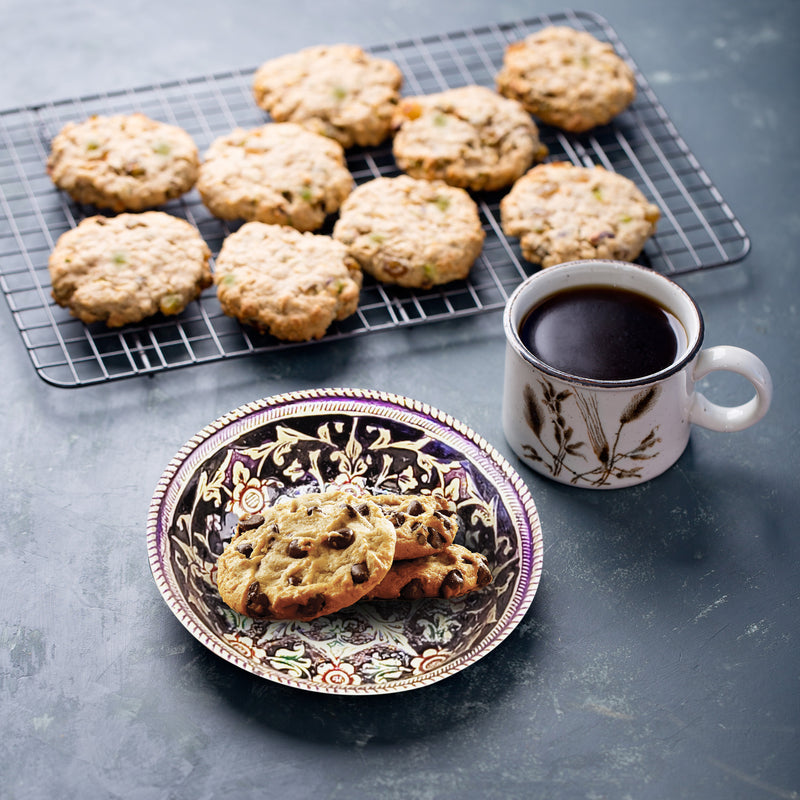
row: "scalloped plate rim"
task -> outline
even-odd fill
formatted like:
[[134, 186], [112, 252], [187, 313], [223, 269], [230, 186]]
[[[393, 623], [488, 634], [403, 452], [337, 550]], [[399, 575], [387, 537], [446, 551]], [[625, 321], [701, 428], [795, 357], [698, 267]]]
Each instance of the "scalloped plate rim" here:
[[[492, 651], [518, 626], [534, 599], [542, 575], [543, 541], [538, 512], [527, 486], [508, 461], [487, 441], [468, 426], [437, 408], [402, 395], [370, 389], [322, 388], [287, 392], [265, 397], [239, 406], [206, 425], [186, 442], [168, 463], [158, 481], [151, 500], [147, 522], [148, 558], [153, 576], [162, 598], [178, 620], [194, 638], [220, 658], [258, 677], [294, 688], [321, 693], [355, 696], [375, 695], [407, 691], [432, 684], [461, 671]], [[217, 635], [192, 615], [185, 601], [175, 589], [161, 558], [163, 552], [161, 514], [169, 492], [193, 455], [219, 435], [252, 415], [272, 409], [277, 412], [303, 403], [336, 400], [362, 405], [379, 417], [382, 405], [402, 409], [435, 422], [438, 427], [451, 431], [458, 440], [473, 446], [496, 467], [506, 483], [504, 489], [518, 501], [529, 528], [530, 565], [526, 583], [518, 582], [509, 605], [498, 618], [490, 632], [467, 651], [433, 669], [411, 677], [378, 684], [337, 685], [300, 679], [245, 658], [222, 646]], [[509, 619], [497, 630], [507, 615]], [[473, 463], [483, 474], [481, 465]], [[521, 533], [514, 523], [516, 535]]]

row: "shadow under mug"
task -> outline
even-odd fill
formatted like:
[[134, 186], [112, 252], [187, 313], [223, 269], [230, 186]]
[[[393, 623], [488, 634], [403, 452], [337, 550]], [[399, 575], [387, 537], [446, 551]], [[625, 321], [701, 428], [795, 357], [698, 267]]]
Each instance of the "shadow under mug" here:
[[[631, 486], [658, 476], [678, 460], [688, 442], [692, 423], [721, 432], [739, 431], [754, 424], [766, 414], [772, 398], [772, 380], [763, 362], [747, 350], [727, 345], [701, 349], [704, 333], [702, 314], [693, 300], [680, 286], [660, 273], [632, 263], [607, 260], [574, 261], [544, 269], [527, 278], [510, 297], [503, 312], [506, 347], [502, 419], [504, 434], [513, 451], [534, 470], [561, 483], [587, 488], [610, 489]], [[519, 330], [530, 309], [557, 292], [582, 287], [603, 287], [631, 291], [650, 298], [677, 318], [686, 333], [686, 342], [671, 365], [646, 377], [621, 380], [600, 380], [570, 375], [543, 362], [524, 346]], [[743, 405], [727, 407], [714, 404], [695, 388], [696, 382], [711, 372], [722, 370], [743, 375], [755, 388], [756, 395]]]

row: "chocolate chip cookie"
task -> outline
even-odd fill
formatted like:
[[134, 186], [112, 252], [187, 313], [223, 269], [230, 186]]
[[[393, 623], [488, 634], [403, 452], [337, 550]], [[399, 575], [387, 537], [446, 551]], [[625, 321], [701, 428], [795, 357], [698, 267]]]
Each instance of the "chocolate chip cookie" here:
[[563, 162], [536, 165], [515, 183], [500, 205], [502, 229], [507, 236], [519, 237], [524, 259], [546, 267], [572, 260], [599, 258], [632, 261], [639, 255], [647, 239], [655, 233], [660, 212], [628, 178], [597, 166], [586, 168]]
[[502, 68], [496, 77], [497, 88], [500, 93], [519, 102], [542, 122], [573, 132], [582, 132], [606, 123], [626, 108], [635, 97], [635, 79], [633, 71], [608, 43], [600, 41], [589, 33], [564, 26], [548, 26], [506, 47]]
[[116, 211], [139, 211], [159, 205], [180, 196], [192, 188], [197, 178], [199, 162], [197, 147], [189, 134], [181, 128], [151, 119], [140, 113], [107, 116], [95, 115], [84, 121], [67, 123], [53, 139], [46, 169], [55, 185], [77, 201]]
[[311, 620], [351, 605], [377, 586], [387, 574], [391, 565], [396, 541], [394, 528], [372, 500], [335, 490], [323, 493], [313, 493], [283, 500], [258, 515], [240, 520], [237, 533], [217, 560], [217, 581], [221, 597], [235, 611], [255, 618]]
[[455, 504], [440, 495], [375, 494], [369, 497], [380, 507], [384, 514], [395, 527], [397, 540], [394, 557], [395, 561], [421, 557], [438, 552], [451, 545], [458, 532], [459, 525]]
[[334, 139], [347, 149], [353, 146], [376, 146], [390, 134], [392, 114], [398, 101], [402, 77], [400, 69], [391, 61], [369, 55], [358, 46], [345, 44], [312, 47], [270, 60], [261, 65], [254, 75], [253, 88], [256, 103], [271, 114], [276, 122], [295, 122], [312, 131]]
[[359, 185], [343, 204], [333, 231], [333, 237], [344, 244], [363, 269], [380, 281], [407, 287], [427, 288], [466, 277], [481, 251], [485, 237], [476, 203], [465, 190], [439, 181], [429, 181], [402, 175], [394, 178], [380, 177]]
[[484, 587], [492, 582], [493, 577], [486, 558], [481, 554], [460, 545], [453, 544], [436, 554], [409, 560], [395, 561], [385, 578], [367, 594], [366, 599], [398, 599], [411, 600], [423, 598], [456, 598]]
[[238, 128], [212, 142], [201, 165], [197, 185], [201, 198], [212, 214], [223, 219], [239, 219], [291, 226], [302, 231], [313, 231], [321, 227], [328, 216], [336, 211], [352, 189], [353, 179], [346, 165], [343, 148], [337, 142], [291, 123], [273, 123], [249, 130]]
[[342, 244], [327, 236], [308, 232], [302, 233], [288, 226], [270, 225], [259, 222], [249, 222], [225, 239], [216, 261], [215, 280], [218, 297], [224, 313], [285, 341], [305, 341], [321, 338], [334, 320], [341, 320], [354, 313], [357, 308], [363, 277], [357, 263]]
[[213, 281], [209, 266], [210, 250], [196, 229], [184, 220], [159, 211], [148, 211], [136, 214], [123, 213], [113, 217], [95, 216], [84, 219], [77, 227], [62, 234], [50, 255], [48, 264], [54, 300], [85, 323], [102, 321], [112, 328], [139, 321], [158, 312], [168, 315], [178, 314]]
[[488, 88], [480, 86], [466, 86], [433, 94], [402, 99], [394, 116], [393, 154], [399, 167], [414, 178], [440, 179], [451, 185], [477, 191], [500, 189], [512, 183], [536, 161], [541, 161], [547, 154], [547, 149], [540, 141], [537, 127], [528, 113], [517, 101], [505, 98]]

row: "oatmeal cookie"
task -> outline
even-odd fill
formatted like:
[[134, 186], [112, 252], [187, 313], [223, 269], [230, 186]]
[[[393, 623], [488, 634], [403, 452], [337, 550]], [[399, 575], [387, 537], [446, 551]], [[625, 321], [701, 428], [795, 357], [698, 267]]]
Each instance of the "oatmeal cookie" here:
[[453, 544], [436, 554], [409, 560], [396, 560], [384, 579], [366, 595], [365, 599], [397, 599], [412, 600], [427, 597], [456, 598], [484, 587], [492, 582], [493, 578], [486, 557], [461, 545]]
[[302, 233], [290, 227], [250, 221], [225, 239], [216, 261], [215, 276], [218, 298], [225, 313], [280, 339], [291, 341], [305, 341], [322, 337], [331, 323], [351, 315], [357, 308], [362, 280], [360, 269], [342, 244], [327, 236], [307, 232]]
[[427, 288], [466, 277], [481, 251], [485, 236], [476, 204], [465, 190], [437, 181], [427, 181], [403, 175], [393, 178], [376, 178], [357, 187], [343, 205], [333, 231], [334, 238], [343, 243], [365, 271], [381, 281], [407, 287]]
[[158, 312], [169, 315], [179, 313], [213, 281], [209, 267], [210, 250], [196, 229], [186, 221], [159, 211], [149, 211], [136, 214], [120, 214], [114, 217], [95, 216], [84, 219], [77, 227], [61, 235], [48, 260], [54, 301], [86, 323], [103, 321], [111, 328], [135, 322]]
[[291, 123], [271, 123], [254, 129], [246, 130], [239, 128], [215, 140], [211, 145], [200, 168], [197, 187], [203, 201], [213, 215], [223, 219], [239, 219], [291, 226], [302, 231], [313, 231], [321, 227], [328, 215], [334, 213], [349, 194], [353, 185], [352, 177], [346, 166], [343, 148], [336, 142]]
[[608, 43], [602, 42], [588, 33], [564, 26], [549, 26], [509, 45], [506, 49], [502, 68], [496, 77], [496, 87], [501, 94], [520, 101], [525, 108], [543, 122], [573, 132], [582, 132], [607, 123], [633, 101], [636, 89], [633, 71]]
[[346, 148], [354, 146], [376, 146], [390, 134], [392, 114], [399, 98], [402, 76], [398, 66], [389, 60], [373, 57], [356, 45], [340, 44], [327, 46], [316, 46], [270, 60], [261, 65], [254, 75], [253, 88], [256, 103], [271, 114], [276, 122], [295, 122], [317, 133], [333, 138]]
[[548, 151], [540, 141], [537, 127], [528, 113], [517, 101], [503, 97], [490, 89], [480, 86], [467, 86], [429, 95], [402, 99], [395, 114], [393, 126], [396, 130], [393, 142], [393, 153], [399, 167], [414, 178], [439, 179], [451, 185], [473, 190], [497, 190], [510, 184], [524, 173], [534, 162], [543, 160]]
[[140, 113], [127, 115], [93, 116], [83, 122], [68, 122], [53, 139], [46, 167], [49, 175], [56, 186], [67, 193], [76, 201], [115, 211], [139, 211], [162, 204], [187, 192], [195, 185], [199, 163], [197, 147], [189, 134], [179, 127], [153, 120]]
[[231, 608], [245, 615], [258, 618], [311, 620], [353, 604], [380, 583], [390, 569], [395, 545], [395, 530], [373, 501], [342, 491], [307, 494], [280, 501], [254, 518], [246, 518], [241, 521], [234, 536], [217, 561], [217, 582], [221, 597]]
[[654, 234], [660, 214], [658, 207], [648, 201], [631, 180], [598, 166], [588, 168], [575, 166], [565, 162], [555, 162], [536, 166], [518, 180], [500, 203], [502, 229], [507, 236], [519, 237], [523, 256], [529, 261], [548, 267], [571, 260], [601, 258], [632, 261], [639, 255], [647, 239]]
[[397, 541], [394, 557], [395, 561], [416, 558], [432, 554], [440, 551], [452, 544], [459, 527], [455, 504], [443, 497], [434, 495], [375, 494], [370, 497], [381, 509], [384, 514], [394, 526], [396, 531]]

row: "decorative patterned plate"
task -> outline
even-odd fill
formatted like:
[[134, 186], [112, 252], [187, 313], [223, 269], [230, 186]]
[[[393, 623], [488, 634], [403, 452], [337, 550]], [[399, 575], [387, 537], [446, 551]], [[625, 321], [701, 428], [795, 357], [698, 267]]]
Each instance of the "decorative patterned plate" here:
[[[411, 399], [372, 391], [329, 389], [282, 394], [243, 406], [205, 427], [178, 452], [162, 475], [151, 503], [147, 529], [150, 566], [163, 598], [185, 627], [211, 651], [249, 672], [287, 686], [321, 692], [358, 695], [404, 691], [427, 685], [460, 671], [492, 650], [517, 626], [531, 603], [541, 576], [543, 545], [537, 510], [524, 483], [507, 461], [482, 438], [448, 415]], [[461, 524], [458, 540], [487, 556], [495, 579], [490, 586], [457, 600], [377, 601], [360, 603], [312, 622], [251, 620], [231, 610], [220, 600], [215, 581], [215, 564], [241, 513], [256, 512], [279, 496], [323, 489], [334, 485], [398, 492], [438, 490], [456, 502]]]

